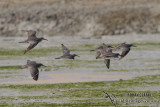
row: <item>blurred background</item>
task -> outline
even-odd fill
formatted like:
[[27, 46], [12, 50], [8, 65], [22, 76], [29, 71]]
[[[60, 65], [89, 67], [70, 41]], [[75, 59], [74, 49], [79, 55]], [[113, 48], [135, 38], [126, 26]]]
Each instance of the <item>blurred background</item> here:
[[104, 35], [112, 35], [137, 34], [160, 34], [160, 0], [0, 0], [0, 36], [23, 36], [21, 30], [26, 29], [32, 29], [38, 31], [41, 35], [52, 36], [62, 35], [65, 36], [78, 36], [91, 37], [93, 36], [100, 37]]

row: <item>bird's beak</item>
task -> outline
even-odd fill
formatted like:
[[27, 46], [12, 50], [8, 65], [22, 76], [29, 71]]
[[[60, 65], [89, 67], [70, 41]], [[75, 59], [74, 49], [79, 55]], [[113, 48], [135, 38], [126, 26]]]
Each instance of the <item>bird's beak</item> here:
[[79, 57], [81, 56], [77, 55], [75, 56]]
[[42, 65], [43, 67], [47, 67], [48, 66]]
[[136, 47], [138, 46], [132, 45], [132, 47]]
[[47, 39], [43, 38], [43, 40], [49, 41]]

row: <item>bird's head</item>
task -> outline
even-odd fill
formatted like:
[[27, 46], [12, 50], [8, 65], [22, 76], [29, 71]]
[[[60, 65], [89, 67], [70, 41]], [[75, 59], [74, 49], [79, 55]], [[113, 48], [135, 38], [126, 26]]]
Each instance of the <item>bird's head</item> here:
[[73, 54], [74, 58], [75, 56], [80, 57], [79, 55], [75, 54]]
[[102, 47], [113, 48], [111, 45], [106, 45], [105, 43], [101, 44], [104, 46]]
[[131, 44], [130, 43], [130, 47], [137, 47], [135, 45]]
[[112, 46], [109, 45], [106, 47], [110, 48], [114, 48]]
[[32, 60], [27, 60], [27, 64], [29, 64], [31, 61]]
[[23, 32], [27, 32], [29, 36], [30, 35], [36, 35], [36, 31], [32, 30], [22, 30]]

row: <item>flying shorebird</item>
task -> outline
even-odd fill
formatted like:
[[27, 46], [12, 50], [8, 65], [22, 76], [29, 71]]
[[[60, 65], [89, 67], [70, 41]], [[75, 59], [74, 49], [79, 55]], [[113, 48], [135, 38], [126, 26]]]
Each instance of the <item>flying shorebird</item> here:
[[79, 56], [75, 54], [70, 54], [70, 51], [67, 47], [62, 44], [61, 43], [63, 55], [59, 57], [58, 57], [54, 59], [59, 59], [63, 58], [68, 59], [74, 59], [76, 55], [78, 58]]
[[120, 49], [122, 49], [122, 52], [120, 57], [119, 60], [126, 56], [129, 52], [131, 47], [137, 47], [131, 44], [126, 44], [125, 42], [120, 44], [115, 48], [115, 50]]
[[103, 46], [100, 46], [96, 48], [89, 51], [96, 51], [96, 59], [100, 58], [101, 54], [102, 56], [103, 50]]
[[119, 58], [119, 56], [122, 56], [118, 53], [113, 53], [111, 47], [106, 45], [103, 43], [104, 54], [103, 55], [104, 58]]
[[113, 48], [111, 46], [107, 46], [107, 45], [103, 43], [103, 56], [102, 57], [104, 58], [104, 62], [109, 70], [110, 66], [110, 58], [117, 58], [121, 55], [118, 53], [113, 53], [111, 48]]
[[109, 69], [110, 67], [110, 58], [112, 57], [117, 58], [118, 57], [118, 53], [112, 53], [112, 49], [113, 47], [109, 45], [107, 45], [103, 43], [102, 46], [100, 46], [94, 49], [90, 50], [91, 51], [96, 51], [97, 53], [96, 59], [100, 58], [104, 58], [104, 63], [105, 63], [107, 68]]
[[[21, 69], [28, 68], [32, 77], [33, 77], [33, 80], [37, 81], [39, 76], [39, 72], [38, 68], [45, 65], [42, 64], [41, 63], [37, 63], [34, 61], [27, 60], [27, 64], [21, 67]], [[45, 66], [45, 67], [46, 67], [47, 66]]]
[[30, 44], [26, 50], [25, 50], [24, 54], [29, 51], [33, 48], [40, 42], [43, 40], [47, 40], [48, 42], [48, 40], [42, 37], [41, 38], [37, 38], [36, 35], [36, 31], [32, 30], [21, 30], [28, 33], [28, 36], [27, 40], [19, 42], [20, 43], [30, 43]]
[[[96, 59], [101, 58], [102, 58], [102, 57], [106, 52], [104, 51], [111, 51], [108, 49], [114, 48], [112, 46], [108, 45], [107, 45], [103, 43], [104, 44], [101, 46], [100, 46], [94, 49], [90, 50], [91, 51], [96, 51], [97, 55], [96, 53]], [[105, 50], [103, 45], [106, 46], [105, 48], [109, 50]]]

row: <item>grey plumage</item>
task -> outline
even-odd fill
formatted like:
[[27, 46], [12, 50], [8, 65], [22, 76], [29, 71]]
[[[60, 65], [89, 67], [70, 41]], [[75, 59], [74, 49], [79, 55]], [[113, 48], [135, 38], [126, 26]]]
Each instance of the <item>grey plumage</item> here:
[[[107, 45], [105, 45], [104, 42], [103, 45], [89, 51], [96, 51], [96, 59], [101, 58], [106, 54], [106, 51], [110, 51], [110, 48], [112, 48], [110, 45], [107, 46]], [[104, 49], [104, 45], [105, 45], [105, 49]], [[107, 49], [105, 50], [105, 49]]]
[[130, 51], [131, 47], [137, 47], [131, 44], [122, 43], [118, 45], [115, 49], [115, 50], [120, 49], [122, 49], [122, 51], [121, 55], [119, 59], [121, 59], [127, 55]]
[[59, 57], [55, 58], [56, 59], [62, 59], [60, 58], [69, 59], [75, 59], [76, 56], [80, 57], [78, 55], [74, 54], [70, 54], [70, 51], [67, 47], [62, 44], [61, 43], [63, 55]]
[[110, 67], [110, 59], [104, 59], [104, 63], [105, 63], [107, 68], [109, 69]]
[[110, 67], [110, 58], [117, 58], [121, 55], [118, 53], [113, 53], [112, 51], [112, 47], [111, 46], [107, 46], [107, 45], [103, 43], [102, 47], [103, 45], [103, 52], [104, 50], [103, 54], [104, 62], [109, 70]]
[[91, 51], [96, 51], [97, 52], [96, 59], [100, 58], [104, 58], [104, 62], [107, 68], [109, 69], [110, 67], [110, 58], [115, 57], [113, 58], [117, 58], [119, 55], [119, 53], [113, 53], [112, 50], [113, 47], [109, 45], [107, 45], [103, 43], [102, 46], [100, 46], [94, 49], [90, 50]]
[[119, 55], [119, 53], [113, 53], [111, 47], [112, 46], [107, 46], [107, 45], [103, 43], [103, 52], [104, 50], [103, 55], [104, 58], [111, 57], [117, 58]]
[[21, 69], [28, 68], [33, 79], [33, 80], [37, 81], [39, 76], [39, 72], [38, 68], [45, 65], [41, 64], [42, 63], [37, 63], [34, 61], [27, 60], [27, 64], [21, 67]]
[[31, 50], [33, 48], [40, 42], [43, 40], [48, 40], [44, 38], [43, 37], [39, 38], [36, 37], [36, 31], [32, 30], [21, 30], [28, 33], [28, 37], [27, 40], [25, 40], [18, 43], [29, 43], [30, 44], [26, 50], [25, 50], [24, 54]]

